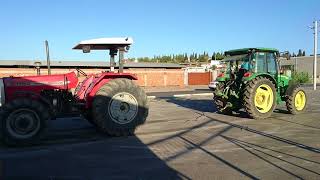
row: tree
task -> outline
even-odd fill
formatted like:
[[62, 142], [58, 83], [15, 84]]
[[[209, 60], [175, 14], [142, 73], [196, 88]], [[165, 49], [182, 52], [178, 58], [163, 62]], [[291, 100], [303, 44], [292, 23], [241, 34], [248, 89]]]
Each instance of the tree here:
[[292, 57], [296, 57], [296, 55], [293, 51]]
[[150, 58], [148, 57], [139, 57], [141, 58], [137, 58], [138, 62], [150, 62]]
[[218, 52], [216, 55], [216, 59], [218, 60], [222, 60], [224, 57], [223, 53]]
[[298, 55], [298, 57], [302, 56], [302, 51], [303, 50], [299, 49], [297, 57]]
[[306, 54], [304, 50], [302, 53], [302, 56], [305, 56]]
[[212, 55], [212, 60], [216, 60], [216, 53], [214, 51]]
[[184, 56], [184, 61], [187, 62], [188, 62], [188, 56], [186, 52]]

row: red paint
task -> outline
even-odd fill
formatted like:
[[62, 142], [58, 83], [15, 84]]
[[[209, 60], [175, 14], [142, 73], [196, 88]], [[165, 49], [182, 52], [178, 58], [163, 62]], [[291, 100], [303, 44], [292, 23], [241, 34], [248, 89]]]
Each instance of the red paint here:
[[251, 72], [246, 72], [244, 75], [244, 77], [250, 77], [251, 76]]
[[224, 77], [224, 73], [220, 73], [217, 77]]
[[3, 78], [5, 87], [6, 101], [7, 101], [11, 100], [15, 98], [17, 92], [31, 92], [35, 94], [39, 94], [44, 90], [51, 90], [55, 89], [68, 90], [72, 88], [75, 88], [78, 83], [78, 80], [75, 73], [71, 72], [72, 73], [57, 75], [50, 75], [36, 76], [14, 77]]

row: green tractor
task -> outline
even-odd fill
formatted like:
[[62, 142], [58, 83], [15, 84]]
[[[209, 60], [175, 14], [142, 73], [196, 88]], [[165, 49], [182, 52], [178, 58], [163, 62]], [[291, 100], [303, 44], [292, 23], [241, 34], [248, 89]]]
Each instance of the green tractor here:
[[305, 91], [301, 88], [299, 84], [293, 82], [290, 76], [287, 76], [280, 73], [278, 60], [280, 56], [278, 49], [268, 48], [245, 48], [243, 49], [239, 49], [227, 51], [225, 53], [225, 59], [221, 60], [224, 67], [216, 80], [218, 83], [214, 93], [214, 102], [219, 112], [226, 114], [229, 114], [233, 111], [238, 111], [243, 108], [250, 117], [257, 119], [262, 119], [270, 117], [274, 110], [277, 104], [285, 102], [288, 110], [292, 114], [297, 114], [302, 112], [306, 109], [307, 99]]

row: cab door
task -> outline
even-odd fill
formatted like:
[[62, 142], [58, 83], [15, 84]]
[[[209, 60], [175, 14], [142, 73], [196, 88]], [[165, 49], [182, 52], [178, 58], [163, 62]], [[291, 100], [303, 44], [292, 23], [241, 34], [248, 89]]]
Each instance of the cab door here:
[[276, 57], [275, 53], [268, 52], [267, 54], [266, 52], [267, 69], [267, 73], [270, 74], [277, 80], [278, 69], [277, 66]]
[[277, 83], [278, 79], [278, 69], [276, 59], [276, 54], [272, 52], [257, 52], [255, 55], [255, 72], [260, 73], [265, 73], [270, 75], [274, 78]]

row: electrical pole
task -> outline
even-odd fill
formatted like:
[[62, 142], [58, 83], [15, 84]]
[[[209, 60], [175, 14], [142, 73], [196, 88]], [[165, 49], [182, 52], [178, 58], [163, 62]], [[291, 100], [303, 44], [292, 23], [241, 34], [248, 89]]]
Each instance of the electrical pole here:
[[317, 50], [318, 46], [317, 48], [318, 43], [317, 45], [318, 41], [318, 23], [316, 19], [314, 22], [314, 28], [313, 26], [314, 32], [314, 62], [313, 77], [313, 81], [314, 85], [313, 89], [316, 90], [317, 82]]
[[316, 19], [313, 23], [315, 24], [313, 26], [309, 26], [310, 28], [314, 30], [314, 56], [313, 73], [313, 89], [316, 90], [317, 82], [317, 57], [318, 41], [318, 22]]

